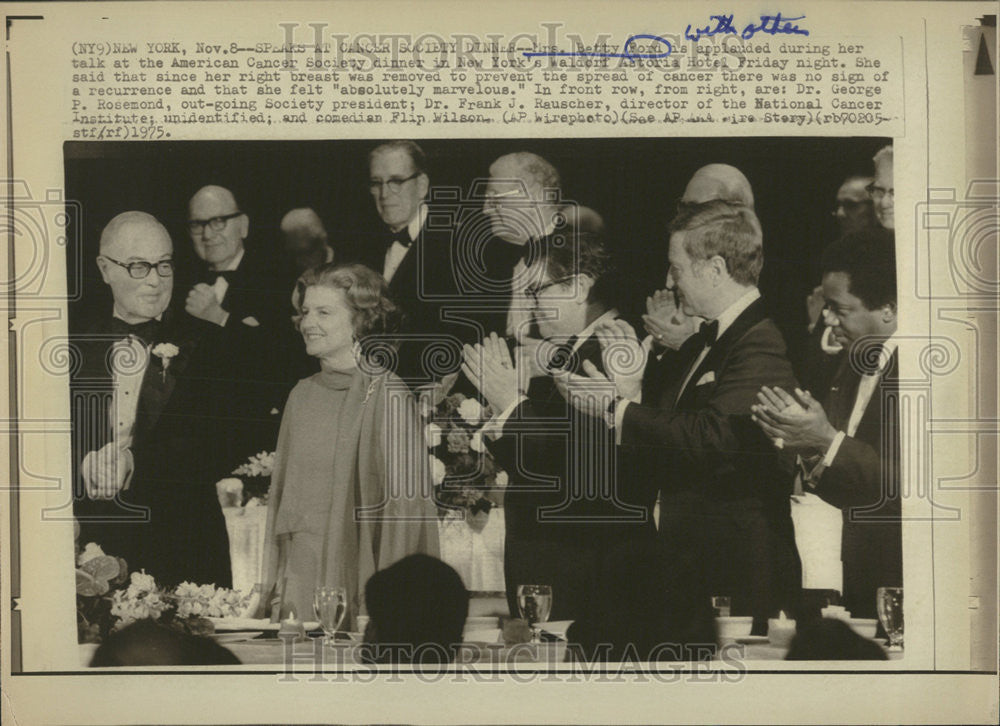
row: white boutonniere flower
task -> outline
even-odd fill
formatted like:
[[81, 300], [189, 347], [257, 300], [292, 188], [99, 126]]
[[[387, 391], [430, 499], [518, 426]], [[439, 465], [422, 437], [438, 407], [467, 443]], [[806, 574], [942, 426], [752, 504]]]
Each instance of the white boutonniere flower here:
[[151, 352], [161, 359], [163, 379], [165, 382], [167, 370], [172, 359], [179, 354], [179, 348], [175, 345], [171, 343], [161, 343], [153, 347]]

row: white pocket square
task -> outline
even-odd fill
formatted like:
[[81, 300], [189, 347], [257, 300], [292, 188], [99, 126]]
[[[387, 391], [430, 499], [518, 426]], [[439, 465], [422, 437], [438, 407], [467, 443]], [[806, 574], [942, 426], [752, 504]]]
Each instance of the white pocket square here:
[[706, 384], [711, 383], [715, 381], [715, 375], [714, 371], [710, 371], [706, 373], [697, 381], [696, 386], [700, 386]]
[[259, 327], [260, 323], [253, 316], [249, 316], [240, 321], [244, 324], [253, 327]]

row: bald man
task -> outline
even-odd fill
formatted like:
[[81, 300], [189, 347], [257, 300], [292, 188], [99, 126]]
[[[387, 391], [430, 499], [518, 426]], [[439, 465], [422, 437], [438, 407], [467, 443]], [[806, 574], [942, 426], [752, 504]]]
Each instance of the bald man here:
[[165, 587], [187, 580], [227, 586], [231, 580], [228, 537], [213, 483], [238, 464], [244, 448], [253, 452], [255, 422], [238, 395], [242, 387], [222, 353], [223, 329], [170, 309], [174, 278], [173, 246], [167, 230], [153, 216], [133, 210], [114, 217], [103, 230], [96, 262], [103, 281], [111, 290], [114, 305], [100, 317], [74, 329], [83, 331], [70, 337], [81, 357], [71, 382], [75, 473], [74, 508], [81, 525], [81, 542], [98, 542], [108, 554], [124, 557], [131, 571], [144, 569]]
[[246, 242], [250, 233], [250, 220], [231, 190], [221, 186], [207, 185], [198, 190], [188, 202], [188, 229], [195, 253], [201, 262], [194, 281], [183, 300], [184, 310], [188, 315], [227, 330], [227, 356], [239, 367], [256, 369], [262, 383], [253, 385], [243, 394], [256, 400], [261, 410], [268, 411], [281, 408], [290, 386], [313, 371], [303, 361], [301, 340], [290, 321], [292, 316], [291, 295], [297, 277], [284, 269], [262, 249], [247, 249]]
[[[499, 279], [509, 275], [511, 290], [511, 302], [505, 322], [506, 334], [521, 341], [540, 336], [531, 319], [532, 302], [523, 293], [535, 280], [529, 279], [531, 270], [540, 269], [531, 265], [538, 257], [544, 245], [566, 217], [561, 192], [561, 177], [555, 166], [539, 155], [524, 150], [499, 157], [490, 165], [483, 210], [490, 223], [493, 235], [505, 244], [495, 249], [493, 263]], [[584, 214], [594, 224], [601, 227], [604, 222], [594, 222], [600, 216], [588, 209]]]
[[334, 261], [334, 249], [329, 245], [327, 231], [318, 214], [312, 208], [296, 208], [287, 212], [279, 223], [282, 240], [282, 250], [285, 258], [291, 262], [298, 274], [314, 267]]

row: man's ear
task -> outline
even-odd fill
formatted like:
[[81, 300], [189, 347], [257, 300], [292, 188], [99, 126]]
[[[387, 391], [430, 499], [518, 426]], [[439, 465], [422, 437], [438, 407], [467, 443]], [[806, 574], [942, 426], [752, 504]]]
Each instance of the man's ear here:
[[884, 323], [891, 323], [896, 320], [897, 312], [896, 303], [887, 303], [881, 307], [881, 318]]
[[240, 231], [240, 235], [241, 239], [245, 240], [248, 236], [249, 232], [249, 218], [244, 212], [239, 219]]
[[584, 274], [578, 274], [576, 277], [574, 293], [580, 302], [585, 302], [588, 298], [595, 281], [590, 275]]
[[428, 175], [425, 173], [421, 173], [417, 178], [418, 190], [421, 199], [425, 199], [429, 191], [429, 186], [430, 184]]
[[97, 256], [96, 262], [101, 274], [104, 283], [110, 284], [109, 273], [109, 266], [112, 264], [102, 256]]
[[720, 280], [726, 279], [729, 275], [725, 260], [719, 255], [714, 255], [708, 262], [710, 269], [714, 272], [714, 277]]

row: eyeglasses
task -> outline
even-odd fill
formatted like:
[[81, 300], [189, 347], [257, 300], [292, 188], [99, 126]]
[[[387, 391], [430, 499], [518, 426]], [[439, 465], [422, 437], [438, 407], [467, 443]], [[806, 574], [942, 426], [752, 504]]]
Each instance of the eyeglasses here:
[[564, 277], [539, 285], [531, 285], [524, 289], [525, 294], [531, 299], [534, 304], [537, 304], [542, 293], [548, 289], [555, 286], [572, 280], [575, 276], [572, 275]]
[[852, 213], [870, 204], [870, 200], [860, 200], [838, 199], [836, 205], [836, 209], [832, 214], [836, 215], [838, 210], [842, 208], [844, 209], [845, 213]]
[[885, 189], [872, 183], [866, 186], [866, 190], [875, 201], [879, 201], [887, 195], [894, 199], [894, 188]]
[[405, 178], [393, 177], [386, 180], [370, 179], [368, 185], [371, 193], [376, 194], [380, 192], [384, 185], [390, 193], [397, 194], [401, 191], [404, 184], [419, 177], [423, 173], [418, 171]]
[[524, 198], [524, 190], [519, 188], [515, 188], [502, 192], [487, 192], [485, 195], [484, 206], [489, 207], [494, 207], [498, 205], [498, 200], [503, 198], [512, 197]]
[[215, 232], [221, 231], [226, 225], [228, 221], [243, 214], [242, 212], [238, 211], [227, 215], [218, 216], [205, 220], [201, 220], [193, 219], [188, 221], [188, 226], [191, 234], [199, 236], [203, 234], [206, 227]]
[[173, 275], [174, 268], [174, 264], [173, 260], [164, 260], [154, 263], [143, 261], [139, 261], [127, 263], [123, 263], [105, 255], [100, 255], [105, 259], [127, 270], [131, 278], [136, 279], [144, 279], [149, 275], [151, 270], [155, 268], [159, 277], [169, 277]]

